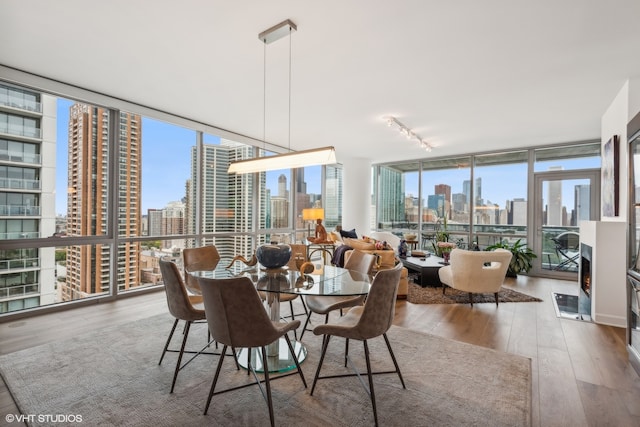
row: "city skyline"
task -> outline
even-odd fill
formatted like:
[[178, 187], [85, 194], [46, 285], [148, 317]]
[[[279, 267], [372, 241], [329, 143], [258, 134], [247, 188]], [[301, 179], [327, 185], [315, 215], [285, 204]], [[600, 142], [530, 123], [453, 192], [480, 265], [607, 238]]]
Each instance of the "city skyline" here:
[[[161, 209], [171, 202], [184, 200], [185, 194], [185, 185], [190, 176], [191, 147], [196, 145], [196, 131], [142, 116], [142, 198], [141, 202], [142, 212], [146, 213], [149, 209]], [[57, 102], [56, 164], [65, 166], [68, 162], [67, 146], [68, 138], [69, 108], [76, 102], [58, 97]], [[55, 198], [57, 215], [66, 215], [67, 205], [67, 167], [56, 167], [56, 193]], [[320, 168], [310, 167], [305, 170], [308, 194], [321, 194]], [[285, 174], [287, 181], [291, 182], [289, 169], [266, 174], [266, 187], [275, 193], [278, 187], [278, 178], [280, 174]], [[210, 134], [205, 134], [203, 141], [206, 144], [220, 145], [221, 138]], [[181, 148], [176, 150], [176, 144]]]

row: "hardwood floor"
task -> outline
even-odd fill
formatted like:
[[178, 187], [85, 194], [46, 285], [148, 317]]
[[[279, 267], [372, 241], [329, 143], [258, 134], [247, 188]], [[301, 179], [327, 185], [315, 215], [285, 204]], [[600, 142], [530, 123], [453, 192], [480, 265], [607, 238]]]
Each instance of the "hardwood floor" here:
[[[627, 360], [624, 329], [565, 319], [557, 318], [551, 298], [552, 291], [577, 295], [577, 283], [521, 276], [516, 279], [508, 279], [506, 286], [543, 299], [543, 302], [490, 304], [461, 305], [418, 305], [398, 300], [394, 324], [451, 339], [528, 357], [532, 359], [532, 426], [640, 426], [640, 379]], [[105, 325], [122, 324], [167, 311], [164, 292], [151, 294], [8, 322], [0, 324], [0, 354], [10, 353], [56, 340], [61, 340], [96, 329]], [[19, 413], [4, 383], [0, 381], [0, 425], [5, 422], [4, 414]]]

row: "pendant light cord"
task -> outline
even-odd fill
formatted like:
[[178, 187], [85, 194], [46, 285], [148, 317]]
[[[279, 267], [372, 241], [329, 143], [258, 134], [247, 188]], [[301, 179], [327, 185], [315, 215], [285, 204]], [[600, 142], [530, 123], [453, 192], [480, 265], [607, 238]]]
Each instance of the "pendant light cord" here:
[[291, 139], [291, 82], [291, 66], [292, 60], [291, 51], [292, 51], [291, 47], [292, 43], [291, 41], [292, 37], [290, 36], [292, 31], [290, 26], [289, 28], [289, 74], [288, 78], [289, 82], [288, 92], [289, 90], [288, 97], [289, 97], [288, 102], [288, 129], [288, 144], [289, 152], [291, 152], [291, 147], [290, 143]]
[[266, 156], [266, 39], [264, 39], [263, 42], [263, 83], [263, 154], [261, 155]]

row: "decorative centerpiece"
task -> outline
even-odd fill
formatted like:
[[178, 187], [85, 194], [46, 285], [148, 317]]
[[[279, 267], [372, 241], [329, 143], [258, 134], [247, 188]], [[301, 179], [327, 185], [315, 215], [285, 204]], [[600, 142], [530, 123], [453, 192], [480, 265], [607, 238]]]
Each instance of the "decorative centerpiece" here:
[[458, 246], [455, 243], [443, 241], [439, 241], [441, 242], [437, 242], [437, 246], [441, 251], [443, 259], [445, 264], [449, 264], [450, 252]]
[[267, 269], [277, 269], [286, 266], [291, 256], [291, 246], [284, 244], [266, 244], [258, 247], [255, 254], [259, 263]]

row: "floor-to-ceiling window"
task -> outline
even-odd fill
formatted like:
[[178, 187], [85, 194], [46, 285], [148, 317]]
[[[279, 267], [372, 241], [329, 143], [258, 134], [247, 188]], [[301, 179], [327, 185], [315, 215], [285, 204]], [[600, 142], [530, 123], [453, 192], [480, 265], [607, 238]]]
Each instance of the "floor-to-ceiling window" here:
[[53, 95], [0, 81], [0, 275], [0, 315], [32, 308], [138, 291], [162, 283], [157, 261], [164, 256], [180, 261], [182, 248], [215, 244], [223, 257], [249, 256], [258, 244], [270, 241], [294, 242], [306, 239], [305, 225], [298, 214], [306, 207], [319, 206], [325, 208], [327, 229], [341, 222], [342, 173], [339, 164], [247, 174], [229, 174], [228, 167], [231, 162], [261, 155], [265, 141], [234, 141], [231, 132], [221, 131], [224, 137], [215, 135], [215, 128], [118, 100], [113, 100], [70, 86], [69, 91], [86, 99], [94, 98], [114, 105], [101, 105]]
[[[562, 144], [557, 146], [489, 153], [480, 153], [462, 157], [439, 158], [390, 164], [374, 165], [372, 172], [374, 177], [374, 200], [378, 203], [376, 228], [380, 230], [393, 230], [397, 235], [420, 226], [420, 248], [435, 252], [437, 240], [447, 239], [462, 248], [481, 249], [499, 243], [513, 243], [518, 240], [534, 248], [538, 254], [535, 272], [539, 273], [541, 269], [552, 270], [575, 271], [576, 265], [559, 250], [554, 239], [559, 233], [576, 232], [579, 219], [594, 219], [597, 215], [597, 187], [592, 180], [584, 183], [585, 175], [596, 176], [600, 166], [600, 142], [586, 142], [577, 144]], [[539, 196], [534, 191], [534, 177], [557, 173], [572, 173], [563, 180], [548, 182]], [[548, 200], [539, 210], [534, 208], [544, 200]], [[536, 229], [541, 229], [542, 237], [534, 233]], [[413, 192], [419, 188], [419, 194]]]

